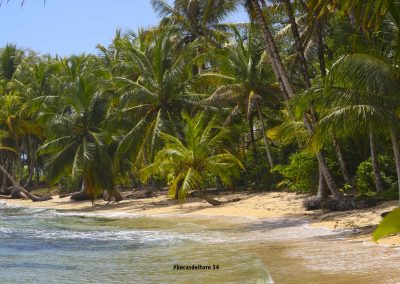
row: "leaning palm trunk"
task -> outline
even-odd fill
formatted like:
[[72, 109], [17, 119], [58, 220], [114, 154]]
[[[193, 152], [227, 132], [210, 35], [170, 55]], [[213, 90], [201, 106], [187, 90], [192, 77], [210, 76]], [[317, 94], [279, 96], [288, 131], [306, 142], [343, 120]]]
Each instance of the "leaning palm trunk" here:
[[328, 198], [329, 192], [328, 188], [327, 187], [323, 173], [320, 167], [319, 169], [319, 185], [318, 189], [317, 198], [324, 199]]
[[311, 83], [309, 74], [307, 66], [307, 62], [305, 58], [304, 51], [300, 36], [298, 29], [298, 27], [294, 16], [292, 4], [291, 4], [290, 0], [284, 0], [289, 20], [291, 27], [292, 32], [298, 55], [298, 58], [300, 62], [300, 67], [302, 75], [304, 80], [305, 86], [307, 88], [311, 87]]
[[398, 141], [398, 136], [397, 131], [393, 126], [391, 129], [391, 138], [393, 146], [394, 155], [395, 159], [397, 176], [398, 181], [399, 193], [399, 205], [400, 203], [400, 149]]
[[271, 169], [274, 167], [274, 164], [271, 152], [270, 145], [270, 144], [266, 136], [266, 130], [264, 125], [263, 118], [259, 102], [256, 102], [256, 105], [259, 118], [261, 125], [262, 135], [265, 147], [267, 154], [268, 161]]
[[347, 167], [342, 150], [339, 143], [336, 139], [333, 139], [333, 142], [338, 159], [340, 168], [345, 182], [346, 183], [352, 186], [353, 186], [350, 176], [348, 172]]
[[374, 131], [370, 130], [369, 134], [371, 157], [371, 161], [373, 170], [374, 180], [377, 192], [381, 192], [385, 190], [384, 189], [378, 159], [376, 145], [375, 136]]
[[[8, 180], [7, 176], [3, 171], [2, 184], [0, 191], [2, 194], [6, 193], [8, 185]], [[5, 163], [7, 164], [7, 162]], [[6, 166], [7, 169], [7, 165]]]
[[[258, 0], [251, 0], [251, 5], [255, 12], [257, 21], [261, 31], [264, 39], [266, 43], [266, 48], [271, 65], [275, 75], [278, 80], [280, 88], [282, 92], [287, 104], [289, 105], [288, 101], [294, 94], [293, 88], [290, 83], [286, 72], [283, 66], [282, 61], [277, 50], [272, 34], [266, 22], [261, 10]], [[328, 166], [327, 165], [325, 158], [321, 152], [316, 154], [318, 160], [319, 166], [324, 176], [329, 189], [331, 191], [333, 198], [337, 199], [341, 199], [342, 195]], [[313, 128], [306, 115], [304, 113], [303, 117], [303, 121], [307, 130], [310, 134], [313, 132]], [[289, 112], [291, 111], [289, 108]]]
[[48, 198], [43, 198], [36, 196], [32, 194], [26, 190], [16, 181], [14, 179], [6, 170], [1, 164], [0, 166], [0, 171], [7, 176], [8, 179], [12, 182], [15, 187], [19, 189], [22, 193], [30, 199], [35, 202], [40, 201], [44, 201], [50, 199]]
[[[318, 161], [319, 167], [319, 168], [322, 172], [325, 179], [325, 181], [334, 199], [342, 199], [343, 195], [340, 191], [338, 186], [337, 185], [334, 177], [331, 171], [328, 166], [327, 162], [322, 152], [320, 150], [316, 155]], [[310, 134], [313, 133], [313, 127], [306, 116], [303, 116], [303, 121], [307, 129]]]
[[[295, 44], [300, 64], [300, 70], [302, 74], [306, 88], [311, 88], [311, 82], [308, 70], [308, 65], [304, 54], [304, 50], [297, 24], [295, 19], [294, 12], [292, 4], [290, 0], [284, 0]], [[341, 170], [343, 174], [346, 183], [350, 184], [350, 180], [344, 158], [339, 145], [335, 139], [334, 142]], [[317, 25], [317, 29], [319, 29], [319, 40], [322, 42], [319, 42], [319, 57], [321, 73], [322, 76], [325, 76], [325, 65], [323, 53], [322, 38], [322, 33], [320, 25], [320, 21]], [[331, 179], [335, 183], [333, 176], [330, 171], [322, 175], [319, 175], [320, 181], [319, 179], [320, 189], [325, 183], [325, 181], [328, 182], [327, 180], [323, 181], [322, 179]], [[331, 193], [335, 198], [339, 197], [339, 199], [342, 195], [338, 190], [338, 186], [334, 184], [328, 185], [331, 188], [334, 187], [334, 192]], [[323, 156], [323, 164], [319, 163], [319, 171], [323, 173], [326, 171], [324, 164], [327, 164]], [[313, 109], [311, 107], [310, 111], [312, 115], [312, 119], [313, 123], [317, 123], [317, 117]]]

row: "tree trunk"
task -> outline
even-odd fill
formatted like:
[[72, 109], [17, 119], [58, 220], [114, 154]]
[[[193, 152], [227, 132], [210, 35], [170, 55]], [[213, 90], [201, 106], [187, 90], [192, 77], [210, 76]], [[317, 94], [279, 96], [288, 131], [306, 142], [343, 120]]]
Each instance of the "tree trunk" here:
[[18, 182], [14, 180], [14, 179], [6, 170], [1, 164], [0, 167], [0, 171], [4, 173], [13, 184], [16, 188], [17, 188], [30, 199], [35, 202], [40, 201], [45, 201], [50, 199], [47, 197], [41, 198], [43, 197], [38, 197], [32, 194], [26, 190], [21, 186], [20, 186]]
[[292, 32], [295, 44], [299, 59], [300, 63], [301, 71], [304, 81], [306, 89], [307, 88], [311, 87], [311, 83], [308, 71], [307, 64], [304, 53], [304, 51], [300, 36], [298, 29], [297, 23], [296, 23], [293, 10], [293, 7], [290, 1], [291, 0], [284, 0]]
[[370, 129], [369, 136], [370, 144], [371, 158], [372, 166], [373, 170], [374, 180], [377, 192], [381, 192], [385, 190], [384, 189], [381, 175], [379, 163], [377, 153], [377, 149], [374, 132]]
[[25, 183], [24, 187], [26, 188], [31, 186], [32, 184], [32, 182], [34, 174], [34, 160], [32, 160], [32, 157], [29, 164], [29, 174]]
[[7, 195], [0, 195], [0, 199], [4, 199], [2, 200], [6, 199], [9, 200], [7, 199], [12, 199], [12, 197]]
[[400, 203], [400, 149], [398, 141], [398, 136], [397, 131], [393, 126], [391, 129], [391, 138], [393, 146], [394, 155], [396, 166], [396, 170], [398, 182], [399, 194], [399, 205]]
[[[290, 83], [286, 72], [284, 68], [280, 57], [278, 52], [271, 32], [262, 13], [258, 0], [251, 0], [251, 4], [254, 11], [256, 15], [257, 21], [261, 31], [264, 39], [266, 43], [266, 48], [271, 65], [275, 75], [278, 80], [280, 87], [287, 104], [289, 105], [288, 100], [289, 98], [293, 97], [294, 93], [293, 89]], [[328, 167], [325, 159], [322, 153], [320, 152], [316, 154], [318, 161], [319, 165], [323, 173], [328, 186], [332, 194], [333, 198], [339, 199], [343, 198], [341, 192], [340, 192], [332, 174]], [[313, 128], [305, 113], [303, 116], [303, 121], [309, 133], [312, 134]], [[290, 107], [288, 112], [291, 112]]]
[[257, 22], [259, 26], [266, 44], [266, 49], [268, 54], [268, 58], [276, 78], [277, 78], [280, 88], [280, 89], [286, 101], [294, 94], [294, 92], [289, 82], [286, 71], [285, 71], [274, 41], [272, 34], [268, 26], [264, 17], [260, 6], [258, 0], [251, 0], [251, 5], [255, 13]]
[[258, 160], [258, 153], [256, 144], [255, 140], [254, 129], [253, 121], [253, 117], [251, 117], [248, 119], [249, 125], [250, 137], [251, 141], [250, 141], [253, 146], [253, 150], [256, 160]]
[[198, 191], [200, 192], [202, 198], [208, 203], [214, 206], [217, 206], [223, 204], [220, 201], [213, 199], [210, 197], [209, 198], [208, 194], [203, 190]]
[[266, 149], [268, 161], [271, 169], [274, 167], [274, 164], [272, 156], [269, 142], [266, 135], [266, 130], [264, 125], [263, 118], [260, 106], [260, 104], [257, 100], [256, 105], [258, 114], [261, 125], [263, 141]]
[[40, 171], [38, 163], [38, 161], [36, 161], [35, 166], [35, 179], [38, 184], [40, 181]]
[[319, 170], [319, 185], [318, 190], [317, 197], [321, 199], [324, 199], [328, 198], [329, 194], [329, 190], [327, 187], [323, 173], [320, 167]]
[[322, 25], [321, 20], [317, 20], [317, 41], [318, 55], [320, 71], [322, 77], [325, 77], [326, 75], [326, 68], [324, 52], [323, 36], [322, 29]]
[[121, 194], [118, 189], [114, 189], [113, 192], [115, 202], [118, 202], [123, 200], [123, 198]]
[[344, 156], [339, 143], [336, 139], [333, 139], [333, 143], [335, 148], [336, 154], [337, 154], [340, 168], [345, 182], [346, 183], [352, 186], [351, 179], [347, 169], [346, 163], [344, 159]]
[[8, 183], [8, 179], [6, 174], [4, 173], [3, 172], [2, 183], [1, 190], [0, 190], [2, 194], [7, 194]]
[[[316, 154], [316, 155], [319, 165], [319, 167], [323, 174], [328, 187], [334, 199], [340, 199], [344, 196], [343, 195], [339, 190], [339, 188], [336, 183], [335, 179], [327, 164], [326, 160], [322, 152], [321, 151]], [[303, 121], [307, 129], [310, 134], [313, 132], [313, 128], [306, 115], [303, 116]]]

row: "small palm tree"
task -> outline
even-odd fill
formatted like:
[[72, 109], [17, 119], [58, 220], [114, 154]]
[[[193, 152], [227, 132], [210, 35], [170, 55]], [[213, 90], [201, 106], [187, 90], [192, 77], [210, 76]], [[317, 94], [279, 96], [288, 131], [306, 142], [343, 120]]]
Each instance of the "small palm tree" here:
[[233, 178], [238, 177], [240, 170], [243, 166], [239, 160], [231, 153], [223, 148], [227, 133], [226, 128], [219, 127], [215, 118], [210, 119], [203, 113], [199, 113], [194, 118], [190, 118], [188, 114], [183, 114], [184, 126], [184, 135], [182, 139], [173, 136], [162, 132], [162, 139], [164, 142], [164, 146], [156, 156], [154, 163], [147, 167], [141, 170], [142, 177], [145, 181], [154, 174], [160, 174], [164, 176], [172, 175], [173, 179], [170, 186], [170, 195], [178, 194], [179, 200], [183, 200], [190, 191], [198, 190], [204, 200], [213, 205], [218, 205], [222, 203], [209, 197], [204, 188], [207, 177], [213, 176], [218, 177], [226, 184], [229, 184]]

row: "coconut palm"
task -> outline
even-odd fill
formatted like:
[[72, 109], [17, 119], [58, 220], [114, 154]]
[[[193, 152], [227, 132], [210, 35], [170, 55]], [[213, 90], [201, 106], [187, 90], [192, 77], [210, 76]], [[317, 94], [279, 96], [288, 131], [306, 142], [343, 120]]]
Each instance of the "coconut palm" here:
[[355, 135], [363, 132], [369, 136], [370, 143], [371, 157], [376, 186], [378, 191], [383, 190], [376, 150], [376, 133], [390, 132], [395, 159], [397, 174], [400, 182], [400, 156], [398, 140], [398, 129], [399, 119], [397, 114], [399, 109], [399, 98], [397, 92], [400, 86], [400, 69], [383, 55], [375, 54], [353, 54], [344, 56], [337, 61], [331, 71], [327, 83], [327, 89], [322, 98], [323, 103], [329, 106], [328, 109], [319, 123], [314, 136], [314, 142], [322, 138], [323, 133], [335, 133], [335, 135]]
[[215, 63], [214, 66], [216, 72], [209, 72], [200, 75], [200, 79], [210, 84], [218, 86], [211, 96], [203, 101], [203, 103], [218, 106], [231, 106], [232, 111], [229, 116], [229, 119], [240, 113], [244, 114], [247, 118], [253, 145], [255, 148], [254, 129], [253, 124], [254, 116], [258, 116], [261, 126], [262, 136], [270, 167], [273, 168], [274, 164], [269, 142], [266, 136], [266, 128], [262, 111], [262, 104], [263, 100], [275, 106], [279, 100], [276, 95], [279, 91], [273, 86], [274, 82], [273, 76], [269, 76], [266, 66], [265, 54], [258, 44], [257, 39], [254, 35], [253, 27], [249, 26], [243, 37], [237, 28], [233, 26], [232, 29], [235, 35], [235, 42], [223, 49], [212, 52], [211, 55], [207, 54], [207, 58], [214, 58]]
[[152, 0], [151, 2], [156, 12], [163, 18], [169, 17], [174, 25], [178, 28], [178, 32], [184, 44], [190, 44], [196, 40], [200, 40], [204, 42], [210, 42], [218, 46], [221, 41], [226, 41], [227, 37], [225, 30], [226, 26], [222, 22], [229, 14], [235, 11], [240, 1], [236, 0], [224, 0], [220, 1], [212, 0], [175, 0], [173, 6], [169, 5], [166, 0]]
[[7, 44], [5, 48], [0, 51], [0, 93], [6, 94], [11, 88], [12, 81], [17, 70], [22, 60], [23, 52], [16, 47], [16, 46], [11, 44]]
[[[295, 92], [292, 86], [282, 61], [280, 53], [278, 51], [276, 43], [271, 30], [263, 13], [262, 6], [258, 0], [246, 0], [245, 4], [251, 17], [258, 25], [264, 41], [267, 55], [271, 66], [279, 85], [282, 95], [285, 100], [287, 105], [289, 105], [289, 99], [295, 95]], [[339, 189], [334, 177], [328, 166], [325, 156], [322, 152], [317, 152], [316, 155], [320, 169], [325, 179], [327, 185], [334, 199], [341, 199], [343, 196]], [[313, 115], [314, 111], [311, 109], [307, 109], [307, 111], [302, 114], [303, 123], [309, 134], [313, 133], [313, 122], [315, 122], [315, 116]], [[289, 113], [294, 120], [294, 115], [289, 107]]]
[[224, 184], [229, 184], [233, 178], [238, 177], [242, 164], [235, 156], [228, 151], [224, 149], [224, 141], [227, 137], [227, 131], [224, 127], [219, 127], [215, 117], [211, 119], [204, 113], [199, 113], [192, 118], [187, 114], [183, 114], [184, 128], [182, 139], [166, 133], [162, 133], [162, 139], [164, 143], [164, 147], [157, 153], [154, 163], [141, 170], [142, 177], [145, 181], [154, 174], [160, 173], [165, 177], [172, 174], [173, 178], [170, 187], [169, 192], [173, 197], [177, 192], [180, 200], [183, 200], [189, 192], [196, 190], [200, 192], [202, 198], [212, 205], [218, 205], [222, 202], [210, 198], [204, 188], [207, 178], [212, 177], [219, 177]]
[[20, 114], [30, 119], [31, 123], [37, 126], [38, 134], [29, 133], [22, 142], [22, 145], [25, 151], [28, 169], [28, 175], [24, 187], [29, 187], [32, 182], [34, 173], [36, 170], [36, 180], [39, 181], [39, 169], [40, 163], [37, 157], [36, 153], [39, 147], [43, 142], [45, 138], [45, 132], [44, 130], [46, 122], [41, 119], [41, 113], [49, 111], [57, 107], [57, 102], [60, 82], [57, 77], [58, 65], [49, 57], [38, 58], [36, 55], [25, 57], [21, 65], [20, 71], [14, 80], [15, 84], [15, 88], [21, 94], [23, 94], [24, 101], [20, 108]]
[[49, 181], [53, 183], [57, 181], [69, 171], [75, 177], [79, 177], [82, 181], [82, 190], [86, 191], [91, 198], [93, 203], [100, 190], [106, 190], [118, 197], [113, 185], [114, 175], [114, 171], [111, 152], [110, 154], [107, 147], [111, 140], [101, 127], [106, 117], [108, 102], [108, 98], [98, 91], [96, 78], [90, 77], [86, 78], [78, 76], [76, 81], [60, 99], [62, 108], [59, 112], [54, 114], [49, 124], [49, 141], [40, 148], [40, 155], [49, 155], [47, 166], [47, 177]]
[[191, 66], [188, 62], [186, 55], [192, 51], [188, 49], [178, 52], [175, 43], [171, 38], [172, 30], [168, 28], [162, 28], [154, 35], [154, 39], [149, 43], [143, 44], [126, 37], [119, 40], [117, 48], [123, 49], [123, 59], [125, 65], [131, 65], [136, 74], [129, 73], [114, 77], [116, 86], [118, 87], [119, 103], [113, 117], [117, 120], [122, 137], [118, 149], [119, 157], [125, 157], [127, 153], [138, 165], [150, 162], [160, 144], [159, 136], [161, 131], [168, 133], [176, 133], [176, 123], [179, 119], [181, 110], [189, 110], [195, 106], [196, 97], [190, 95], [189, 84]]

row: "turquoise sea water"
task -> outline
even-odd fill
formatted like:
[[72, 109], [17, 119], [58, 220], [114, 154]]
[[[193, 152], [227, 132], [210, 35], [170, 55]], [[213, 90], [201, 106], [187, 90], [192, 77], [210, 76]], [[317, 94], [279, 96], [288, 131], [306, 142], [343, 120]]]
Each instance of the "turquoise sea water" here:
[[[187, 218], [168, 216], [153, 218], [114, 213], [74, 213], [43, 209], [31, 209], [5, 206], [5, 203], [0, 203], [0, 283], [171, 283], [354, 283], [400, 283], [400, 249], [378, 246], [350, 240], [352, 232], [341, 232], [308, 227], [306, 222], [293, 219], [251, 220], [211, 218]], [[176, 270], [175, 266], [191, 266], [191, 270]], [[195, 270], [206, 265], [212, 269]]]
[[[123, 218], [113, 215], [98, 217], [88, 214], [76, 214], [57, 212], [53, 210], [12, 208], [0, 205], [0, 283], [257, 283], [270, 283], [268, 273], [260, 259], [249, 254], [236, 252], [233, 247], [220, 245], [224, 240], [224, 234], [229, 235], [232, 242], [232, 230], [229, 226], [218, 230], [208, 225], [208, 221], [194, 221], [170, 218]], [[212, 266], [212, 270], [177, 271], [173, 265], [191, 265]]]

